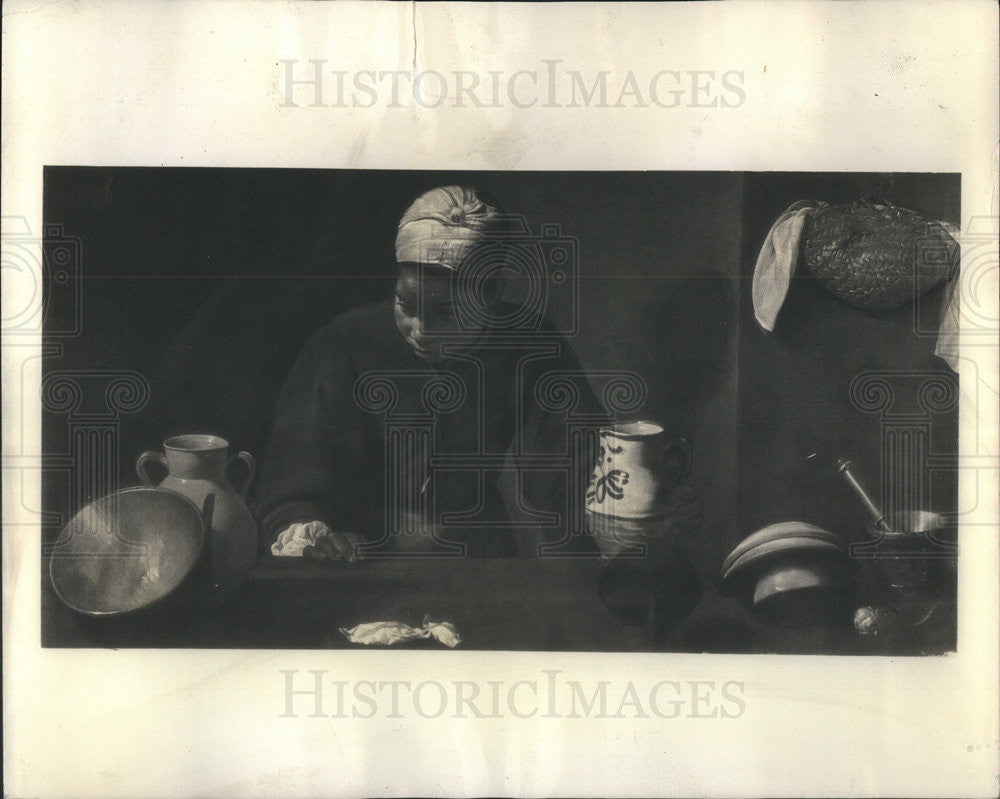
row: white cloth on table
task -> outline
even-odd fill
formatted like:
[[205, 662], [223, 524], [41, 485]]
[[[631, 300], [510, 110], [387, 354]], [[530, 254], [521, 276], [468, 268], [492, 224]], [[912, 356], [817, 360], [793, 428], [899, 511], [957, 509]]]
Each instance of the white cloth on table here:
[[397, 621], [382, 621], [360, 624], [352, 628], [340, 628], [340, 632], [349, 642], [367, 645], [383, 645], [387, 646], [403, 642], [424, 639], [433, 639], [452, 649], [461, 643], [461, 637], [452, 623], [443, 621], [433, 621], [429, 615], [425, 615], [422, 627], [416, 628]]
[[330, 530], [325, 523], [317, 521], [302, 523], [294, 523], [281, 532], [271, 547], [272, 554], [276, 556], [299, 557], [303, 556], [304, 549], [309, 546], [315, 546], [318, 539], [330, 534]]

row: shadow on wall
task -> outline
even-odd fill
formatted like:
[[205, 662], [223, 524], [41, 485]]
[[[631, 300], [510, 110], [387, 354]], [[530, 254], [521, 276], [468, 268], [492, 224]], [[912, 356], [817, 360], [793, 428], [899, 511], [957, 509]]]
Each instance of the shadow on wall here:
[[665, 419], [678, 418], [679, 431], [691, 429], [708, 398], [726, 385], [731, 366], [729, 349], [735, 330], [736, 297], [732, 279], [717, 273], [708, 273], [674, 283], [672, 290], [655, 295], [643, 307], [637, 327], [637, 346], [648, 347], [651, 365], [647, 369], [648, 380], [660, 388], [659, 395], [650, 402]]

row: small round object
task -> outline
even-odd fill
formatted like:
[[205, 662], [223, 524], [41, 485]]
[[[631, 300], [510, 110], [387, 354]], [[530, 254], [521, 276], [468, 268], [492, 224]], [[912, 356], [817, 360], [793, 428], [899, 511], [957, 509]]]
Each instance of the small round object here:
[[878, 635], [881, 618], [882, 613], [877, 609], [870, 606], [864, 606], [856, 610], [853, 621], [855, 629], [859, 635], [873, 637]]
[[91, 503], [78, 512], [65, 527], [53, 547], [50, 560], [50, 575], [54, 591], [68, 607], [86, 615], [107, 616], [131, 612], [150, 606], [172, 593], [195, 567], [204, 546], [204, 526], [201, 512], [191, 500], [171, 490], [141, 487], [119, 491]]

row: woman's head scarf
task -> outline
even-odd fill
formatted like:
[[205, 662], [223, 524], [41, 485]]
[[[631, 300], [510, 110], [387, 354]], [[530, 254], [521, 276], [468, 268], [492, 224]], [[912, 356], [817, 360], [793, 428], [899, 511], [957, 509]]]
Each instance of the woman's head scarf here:
[[433, 189], [420, 196], [407, 210], [399, 222], [395, 246], [396, 259], [398, 263], [406, 262], [441, 266], [456, 271], [473, 250], [504, 229], [504, 216], [498, 207], [485, 201], [471, 188], [459, 186], [446, 186]]

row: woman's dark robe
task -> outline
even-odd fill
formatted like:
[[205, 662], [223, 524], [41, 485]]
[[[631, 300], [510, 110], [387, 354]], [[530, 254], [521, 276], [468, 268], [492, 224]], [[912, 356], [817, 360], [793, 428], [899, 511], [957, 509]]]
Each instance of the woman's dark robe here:
[[[568, 495], [581, 498], [592, 463], [591, 438], [570, 436], [568, 420], [576, 430], [599, 427], [602, 412], [568, 343], [547, 324], [534, 333], [490, 333], [459, 354], [430, 365], [410, 351], [395, 325], [391, 300], [346, 312], [314, 335], [303, 348], [282, 390], [254, 505], [268, 544], [292, 522], [321, 521], [334, 530], [355, 532], [386, 550], [396, 549], [395, 534], [411, 529], [407, 520], [417, 516], [433, 522], [441, 538], [463, 544], [465, 555], [512, 555], [517, 540], [560, 541], [572, 526], [567, 510]], [[509, 470], [516, 465], [522, 489], [517, 491]], [[577, 535], [576, 549], [587, 549], [586, 537]], [[572, 395], [567, 406], [566, 385]]]

